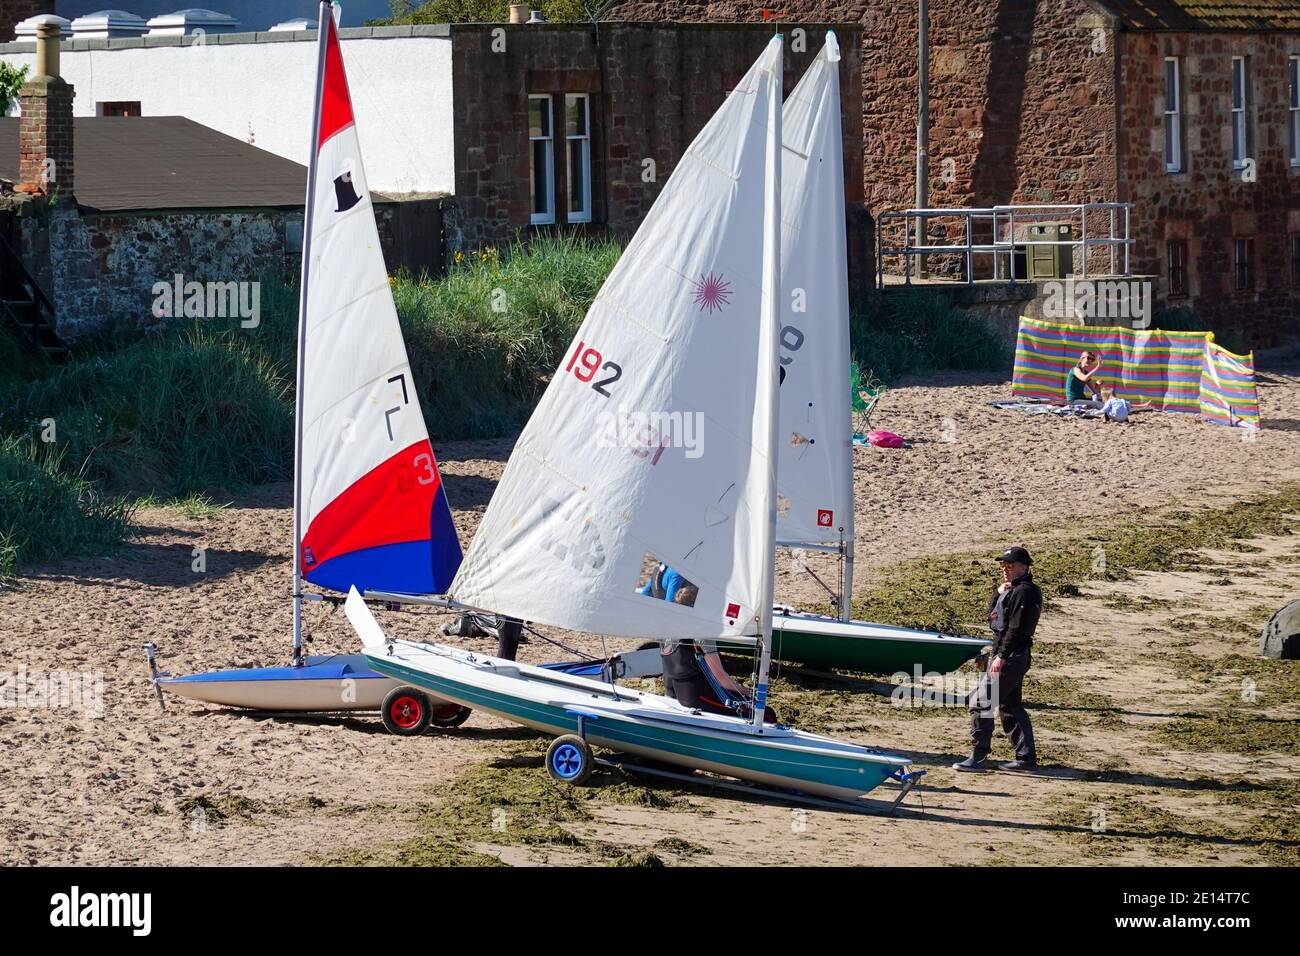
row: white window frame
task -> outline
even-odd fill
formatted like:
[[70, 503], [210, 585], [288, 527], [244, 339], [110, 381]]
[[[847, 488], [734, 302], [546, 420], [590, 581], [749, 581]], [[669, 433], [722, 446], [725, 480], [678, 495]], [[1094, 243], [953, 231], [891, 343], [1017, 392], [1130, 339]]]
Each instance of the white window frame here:
[[[566, 221], [572, 223], [592, 223], [592, 196], [591, 131], [592, 127], [591, 98], [588, 93], [566, 93], [564, 97], [565, 145], [566, 173]], [[574, 164], [571, 145], [575, 142], [580, 142], [582, 185], [582, 208], [577, 210], [572, 209]], [[571, 102], [578, 100], [584, 101], [584, 112], [586, 123], [585, 132], [581, 134], [570, 134], [568, 124], [569, 107]]]
[[[555, 185], [555, 121], [552, 96], [548, 94], [529, 94], [526, 118], [529, 130], [530, 178], [530, 223], [536, 225], [554, 224], [556, 220]], [[548, 120], [547, 135], [533, 136], [531, 122], [532, 107], [534, 100], [543, 102]], [[537, 155], [536, 142], [545, 142], [544, 158], [545, 168], [540, 177], [535, 167]], [[544, 183], [546, 192], [544, 212], [536, 212], [537, 200], [536, 191], [539, 180]]]
[[1243, 169], [1247, 159], [1251, 158], [1253, 139], [1249, 113], [1252, 99], [1250, 88], [1247, 56], [1233, 56], [1230, 107], [1233, 135], [1233, 169]]
[[[1182, 103], [1181, 98], [1181, 66], [1179, 57], [1164, 57], [1165, 71], [1164, 75], [1165, 91], [1164, 120], [1165, 132], [1165, 167], [1167, 173], [1178, 173], [1183, 171]], [[1171, 92], [1169, 81], [1169, 64], [1173, 65], [1173, 87]]]
[[1300, 167], [1300, 55], [1293, 55], [1288, 59], [1289, 81], [1289, 112], [1288, 116], [1290, 163], [1291, 167]]

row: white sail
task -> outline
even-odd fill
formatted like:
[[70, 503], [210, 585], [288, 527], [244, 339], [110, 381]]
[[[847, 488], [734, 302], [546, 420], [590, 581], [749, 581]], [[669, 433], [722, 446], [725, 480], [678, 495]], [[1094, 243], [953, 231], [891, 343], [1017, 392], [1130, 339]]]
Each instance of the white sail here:
[[839, 51], [834, 34], [828, 31], [826, 44], [783, 105], [781, 380], [780, 396], [778, 540], [789, 543], [827, 543], [853, 540], [852, 462], [849, 371], [850, 352], [839, 60]]
[[316, 130], [311, 161], [300, 331], [299, 425], [295, 525], [298, 571], [309, 582], [345, 592], [351, 587], [411, 593], [442, 593], [450, 582], [461, 555], [421, 411], [389, 285], [361, 155], [340, 46], [328, 5], [322, 5]]
[[[750, 635], [770, 627], [775, 508], [775, 440], [780, 126], [782, 43], [776, 36], [688, 149], [598, 295], [517, 444], [450, 593], [464, 603], [540, 623], [629, 637], [718, 637]], [[693, 605], [658, 600], [636, 592], [655, 561], [665, 562], [699, 589]]]

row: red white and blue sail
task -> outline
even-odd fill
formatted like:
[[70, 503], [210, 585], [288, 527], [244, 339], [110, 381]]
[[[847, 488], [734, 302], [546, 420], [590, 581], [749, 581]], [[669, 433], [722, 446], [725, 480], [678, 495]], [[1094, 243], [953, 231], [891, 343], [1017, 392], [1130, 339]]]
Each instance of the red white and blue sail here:
[[321, 19], [323, 49], [317, 127], [308, 196], [307, 239], [300, 332], [300, 438], [296, 529], [302, 578], [326, 588], [389, 591], [418, 594], [444, 593], [460, 565], [461, 551], [419, 403], [382, 256], [334, 19], [326, 13]]

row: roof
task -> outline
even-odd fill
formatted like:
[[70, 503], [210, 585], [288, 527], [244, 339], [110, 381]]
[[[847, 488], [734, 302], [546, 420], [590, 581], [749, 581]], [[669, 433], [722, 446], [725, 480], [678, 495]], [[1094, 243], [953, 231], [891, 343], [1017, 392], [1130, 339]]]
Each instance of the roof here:
[[1300, 30], [1300, 0], [1095, 0], [1099, 4], [1116, 16], [1126, 28], [1136, 30], [1215, 31], [1239, 31]]
[[[102, 211], [158, 209], [264, 207], [302, 207], [306, 189], [306, 167], [182, 117], [74, 117], [75, 196], [79, 205]], [[0, 178], [18, 180], [18, 118], [0, 118]]]

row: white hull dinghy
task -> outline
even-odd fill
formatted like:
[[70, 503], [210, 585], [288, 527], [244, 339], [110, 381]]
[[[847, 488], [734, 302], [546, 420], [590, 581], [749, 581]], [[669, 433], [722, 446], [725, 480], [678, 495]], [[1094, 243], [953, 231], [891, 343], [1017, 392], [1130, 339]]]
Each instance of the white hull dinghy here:
[[[304, 599], [341, 601], [341, 597], [305, 592], [305, 583], [345, 595], [350, 588], [418, 595], [443, 594], [460, 564], [461, 552], [416, 391], [380, 245], [331, 6], [321, 3], [313, 122], [306, 198], [299, 319], [295, 430], [293, 597], [293, 656], [291, 666], [234, 670], [180, 677], [159, 676], [153, 662], [154, 648], [147, 646], [157, 688], [170, 694], [220, 705], [275, 711], [375, 710], [398, 685], [368, 668], [362, 655], [303, 658], [302, 610]], [[430, 713], [414, 712], [410, 699], [395, 699], [384, 720], [459, 722], [467, 715], [433, 701]]]

